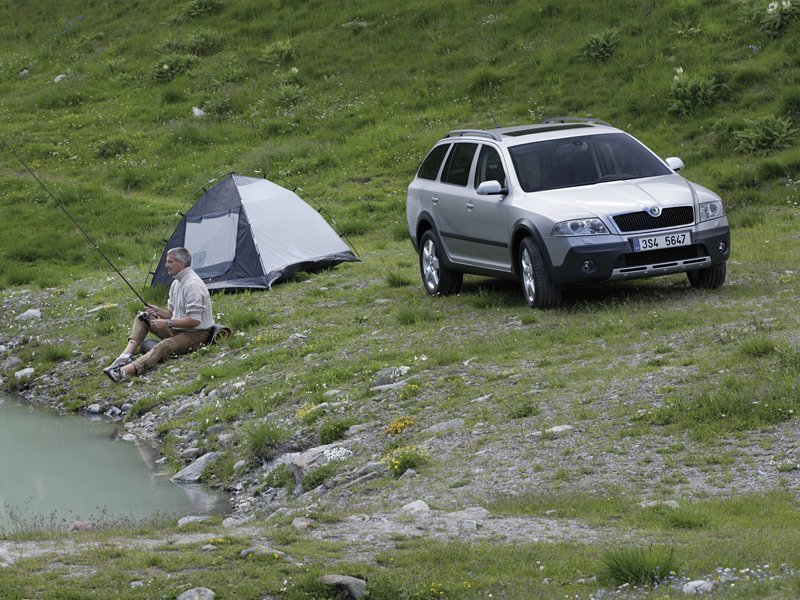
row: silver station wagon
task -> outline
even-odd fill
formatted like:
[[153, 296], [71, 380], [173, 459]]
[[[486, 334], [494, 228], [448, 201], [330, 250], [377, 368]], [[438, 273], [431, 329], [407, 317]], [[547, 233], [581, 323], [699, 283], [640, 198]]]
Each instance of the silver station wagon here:
[[417, 254], [424, 287], [431, 296], [459, 293], [464, 273], [519, 279], [527, 305], [544, 309], [560, 304], [562, 289], [579, 285], [683, 273], [694, 288], [717, 288], [724, 283], [730, 248], [729, 225], [721, 199], [715, 193], [676, 174], [684, 166], [680, 158], [661, 159], [632, 136], [601, 121], [562, 117], [534, 125], [483, 130], [454, 130], [438, 142], [423, 161], [407, 192], [407, 224]]

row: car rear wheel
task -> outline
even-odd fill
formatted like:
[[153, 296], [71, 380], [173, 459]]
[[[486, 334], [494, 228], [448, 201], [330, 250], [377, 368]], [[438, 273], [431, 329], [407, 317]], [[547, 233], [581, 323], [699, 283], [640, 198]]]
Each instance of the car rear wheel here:
[[437, 237], [430, 229], [423, 234], [420, 244], [420, 271], [425, 289], [431, 296], [456, 294], [460, 291], [463, 281], [463, 273], [447, 269], [441, 261], [442, 252]]
[[716, 289], [722, 286], [726, 277], [726, 263], [721, 264], [705, 269], [686, 272], [688, 279], [692, 287], [699, 289]]
[[519, 272], [524, 298], [527, 305], [532, 308], [551, 308], [556, 306], [560, 303], [561, 295], [559, 290], [553, 285], [546, 267], [540, 250], [531, 237], [526, 237], [521, 241], [519, 256]]

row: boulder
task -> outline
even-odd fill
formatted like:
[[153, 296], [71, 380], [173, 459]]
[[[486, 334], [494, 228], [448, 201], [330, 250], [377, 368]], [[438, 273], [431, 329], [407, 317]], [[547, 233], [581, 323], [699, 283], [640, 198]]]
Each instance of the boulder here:
[[170, 480], [174, 483], [196, 483], [201, 480], [204, 469], [210, 464], [219, 458], [219, 452], [209, 452], [200, 457], [188, 466], [172, 476]]
[[337, 598], [344, 594], [343, 598], [350, 600], [357, 600], [365, 596], [366, 590], [366, 581], [351, 576], [343, 575], [322, 575], [319, 580], [322, 583], [334, 587], [337, 591]]
[[204, 587], [198, 587], [186, 591], [180, 594], [177, 598], [177, 600], [214, 600], [216, 594], [211, 590]]

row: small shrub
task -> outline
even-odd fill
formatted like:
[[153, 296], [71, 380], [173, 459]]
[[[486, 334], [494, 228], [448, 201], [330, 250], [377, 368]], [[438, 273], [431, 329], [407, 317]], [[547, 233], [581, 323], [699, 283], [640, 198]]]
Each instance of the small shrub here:
[[612, 29], [598, 33], [590, 34], [582, 46], [580, 58], [584, 61], [589, 61], [597, 63], [603, 63], [610, 59], [620, 42], [619, 36], [616, 30]]
[[800, 18], [800, 4], [795, 0], [774, 0], [768, 4], [766, 9], [757, 14], [757, 20], [762, 30], [769, 35], [773, 37], [779, 37], [783, 35], [787, 29], [792, 23]]
[[303, 491], [309, 491], [318, 487], [323, 484], [337, 472], [339, 466], [338, 461], [333, 461], [309, 472], [302, 478], [301, 484]]
[[657, 584], [676, 572], [679, 566], [673, 548], [663, 549], [651, 547], [647, 549], [641, 548], [615, 548], [607, 550], [600, 559], [605, 566], [604, 577], [618, 585], [630, 585], [637, 586]]
[[116, 138], [118, 139], [103, 140], [96, 149], [96, 155], [100, 158], [115, 158], [125, 154], [131, 149], [126, 140]]
[[182, 23], [199, 19], [205, 16], [215, 14], [221, 11], [223, 7], [223, 0], [191, 0], [179, 6], [177, 15], [173, 19], [173, 23]]
[[222, 35], [215, 31], [207, 30], [198, 32], [188, 38], [185, 42], [185, 47], [188, 52], [197, 56], [209, 56], [215, 53], [221, 49], [223, 45], [223, 40]]
[[270, 459], [275, 451], [281, 443], [288, 439], [289, 435], [287, 431], [281, 427], [269, 421], [261, 421], [263, 422], [251, 424], [245, 431], [245, 448], [249, 456], [255, 459], [264, 460]]
[[670, 93], [672, 101], [669, 107], [670, 112], [683, 116], [688, 116], [703, 108], [712, 106], [717, 100], [719, 92], [719, 86], [714, 77], [708, 77], [692, 76], [685, 74], [682, 68], [678, 68], [674, 77]]
[[413, 283], [411, 279], [398, 271], [390, 271], [385, 275], [384, 279], [389, 287], [397, 288], [409, 286]]
[[684, 506], [682, 505], [677, 508], [667, 511], [664, 516], [665, 520], [669, 526], [679, 529], [700, 529], [708, 527], [711, 521], [710, 515], [696, 506]]
[[265, 480], [266, 487], [284, 489], [290, 492], [294, 489], [295, 483], [295, 478], [290, 468], [286, 464], [282, 464], [270, 471]]
[[49, 344], [42, 347], [39, 352], [40, 357], [46, 362], [53, 364], [63, 361], [71, 357], [72, 354], [68, 346], [62, 345]]
[[274, 67], [288, 66], [295, 60], [295, 50], [291, 40], [276, 40], [268, 45], [262, 50], [261, 57], [262, 62]]
[[740, 343], [739, 347], [739, 351], [746, 356], [754, 358], [758, 358], [768, 356], [776, 352], [777, 348], [774, 342], [767, 337], [763, 336], [749, 338]]
[[152, 69], [152, 75], [155, 80], [162, 83], [169, 82], [177, 76], [190, 70], [197, 63], [197, 57], [192, 54], [184, 53], [172, 53], [163, 55], [158, 62]]
[[736, 150], [743, 153], [760, 155], [764, 156], [772, 152], [787, 148], [791, 145], [793, 131], [790, 121], [773, 115], [768, 115], [760, 119], [748, 120], [746, 127], [732, 134], [737, 143]]
[[351, 419], [336, 419], [325, 423], [320, 427], [319, 434], [320, 445], [326, 445], [334, 442], [343, 439], [348, 429], [353, 425], [354, 421]]
[[389, 472], [393, 477], [398, 478], [410, 468], [417, 468], [423, 465], [429, 461], [429, 455], [423, 450], [415, 446], [403, 446], [394, 449], [387, 453], [381, 461], [387, 466]]
[[493, 70], [482, 68], [473, 73], [468, 86], [468, 91], [475, 96], [492, 96], [497, 94], [501, 89], [503, 82], [502, 77]]
[[391, 435], [399, 435], [406, 429], [414, 424], [414, 418], [411, 416], [404, 416], [395, 419], [388, 425], [384, 428], [385, 432]]
[[791, 89], [781, 98], [781, 110], [787, 117], [796, 123], [800, 121], [800, 92], [796, 89]]
[[521, 399], [513, 404], [509, 410], [509, 416], [513, 419], [522, 419], [538, 415], [540, 411], [540, 407], [538, 403], [531, 399]]

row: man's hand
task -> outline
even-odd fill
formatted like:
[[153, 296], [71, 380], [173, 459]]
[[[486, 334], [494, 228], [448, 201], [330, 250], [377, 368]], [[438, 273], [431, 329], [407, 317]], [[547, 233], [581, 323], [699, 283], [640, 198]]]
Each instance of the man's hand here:
[[152, 318], [159, 319], [169, 319], [171, 315], [168, 311], [154, 305], [147, 305], [147, 311], [148, 315]]

